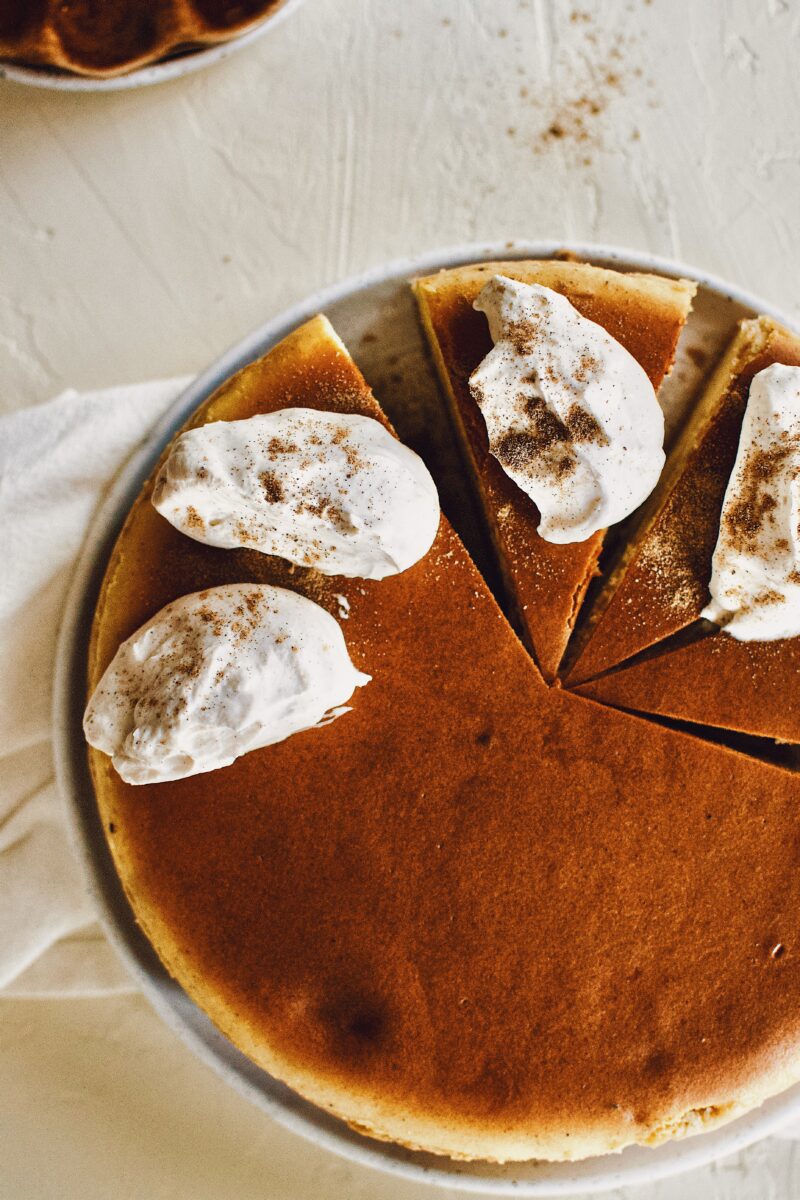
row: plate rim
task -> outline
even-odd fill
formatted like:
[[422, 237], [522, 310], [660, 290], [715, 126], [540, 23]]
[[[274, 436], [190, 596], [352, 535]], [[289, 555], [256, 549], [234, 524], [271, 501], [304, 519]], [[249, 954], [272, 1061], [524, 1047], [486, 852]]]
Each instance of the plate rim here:
[[[280, 1094], [271, 1096], [259, 1088], [259, 1080], [272, 1079], [233, 1048], [167, 973], [138, 927], [113, 866], [91, 791], [86, 795], [87, 763], [79, 724], [84, 702], [88, 625], [109, 553], [132, 502], [169, 438], [208, 395], [236, 370], [270, 348], [299, 324], [334, 304], [368, 289], [470, 262], [553, 257], [566, 251], [591, 262], [687, 278], [746, 308], [770, 315], [800, 334], [800, 323], [778, 308], [712, 274], [668, 258], [618, 246], [562, 240], [538, 241], [520, 240], [461, 244], [380, 264], [312, 293], [252, 330], [224, 352], [182, 390], [114, 479], [95, 513], [74, 566], [57, 640], [52, 699], [54, 761], [57, 785], [66, 814], [69, 838], [80, 862], [104, 932], [152, 1007], [187, 1047], [238, 1092], [292, 1132], [362, 1166], [421, 1183], [487, 1195], [548, 1196], [594, 1194], [636, 1184], [651, 1183], [706, 1164], [764, 1138], [800, 1114], [800, 1083], [721, 1127], [656, 1147], [653, 1160], [624, 1164], [625, 1152], [570, 1163], [542, 1164], [543, 1177], [515, 1179], [515, 1171], [531, 1165], [511, 1163], [491, 1169], [505, 1172], [502, 1176], [480, 1174], [482, 1163], [467, 1164], [411, 1152], [355, 1134], [342, 1123], [273, 1080]], [[207, 1028], [204, 1037], [190, 1022], [190, 1016]], [[591, 1163], [602, 1164], [603, 1170], [591, 1175]], [[236, 1062], [223, 1061], [222, 1050]]]
[[123, 74], [111, 77], [95, 77], [69, 73], [44, 66], [30, 66], [0, 58], [0, 80], [43, 89], [76, 93], [96, 92], [111, 93], [151, 86], [195, 73], [225, 59], [259, 39], [299, 7], [303, 0], [285, 0], [273, 14], [267, 13], [256, 25], [224, 41], [196, 49], [177, 56], [141, 66]]

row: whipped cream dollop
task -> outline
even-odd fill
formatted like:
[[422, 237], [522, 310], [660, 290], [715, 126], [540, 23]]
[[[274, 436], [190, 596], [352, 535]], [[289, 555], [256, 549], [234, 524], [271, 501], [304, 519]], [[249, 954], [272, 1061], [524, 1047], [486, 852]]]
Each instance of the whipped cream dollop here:
[[626, 517], [642, 503], [657, 484], [664, 462], [664, 421], [652, 384], [635, 358], [602, 327], [582, 316], [566, 298], [551, 289], [497, 275], [486, 283], [473, 305], [487, 316], [494, 347], [470, 377], [470, 389], [486, 421], [490, 450], [508, 475], [533, 500], [540, 512], [539, 535], [553, 543], [579, 542]]
[[776, 364], [757, 373], [752, 379], [737, 454], [725, 494], [710, 583], [711, 601], [701, 615], [724, 626], [725, 632], [742, 641], [764, 641], [800, 636], [800, 367]]
[[178, 530], [199, 541], [225, 549], [249, 547], [331, 575], [380, 579], [405, 570], [428, 553], [439, 525], [439, 503], [436, 487], [422, 460], [373, 418], [297, 408], [287, 408], [243, 420], [211, 423], [180, 434], [159, 473], [153, 491], [153, 504]]
[[279, 741], [348, 711], [342, 707], [356, 689], [370, 681], [351, 664], [341, 629], [335, 619], [314, 602], [291, 591], [266, 585], [234, 584], [187, 595], [166, 606], [121, 645], [94, 692], [84, 715], [86, 741], [112, 758], [114, 767], [128, 784], [146, 784], [178, 779], [227, 766], [242, 754]]

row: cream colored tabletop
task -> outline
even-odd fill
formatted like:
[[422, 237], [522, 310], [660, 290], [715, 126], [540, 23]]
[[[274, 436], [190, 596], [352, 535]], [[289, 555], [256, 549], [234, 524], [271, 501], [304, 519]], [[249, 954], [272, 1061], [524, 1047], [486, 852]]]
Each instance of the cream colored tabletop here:
[[[264, 39], [206, 72], [154, 88], [111, 95], [68, 95], [0, 84], [0, 403], [4, 411], [41, 402], [67, 386], [89, 387], [196, 371], [249, 329], [320, 286], [391, 258], [466, 241], [544, 238], [617, 244], [684, 260], [761, 294], [793, 315], [800, 315], [800, 267], [796, 235], [800, 189], [800, 3], [796, 0], [602, 0], [310, 0]], [[193, 1058], [137, 996], [100, 1001], [0, 1001], [0, 1200], [207, 1200], [415, 1199], [436, 1193], [351, 1166], [273, 1126]], [[713, 1200], [794, 1196], [800, 1189], [798, 1143], [770, 1140], [709, 1169], [625, 1194], [638, 1200]]]

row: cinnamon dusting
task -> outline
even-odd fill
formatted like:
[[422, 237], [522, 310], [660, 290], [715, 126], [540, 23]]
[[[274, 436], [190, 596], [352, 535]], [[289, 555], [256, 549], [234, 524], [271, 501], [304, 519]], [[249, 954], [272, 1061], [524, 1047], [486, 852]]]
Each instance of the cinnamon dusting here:
[[592, 414], [575, 402], [569, 409], [566, 419], [566, 426], [574, 443], [591, 443], [601, 446], [608, 446], [608, 439], [600, 424]]
[[259, 477], [260, 482], [266, 499], [269, 503], [279, 503], [283, 501], [284, 497], [284, 488], [279, 478], [274, 472], [268, 471], [263, 471]]
[[508, 323], [504, 332], [504, 338], [508, 340], [517, 352], [522, 355], [529, 354], [535, 349], [537, 342], [537, 324], [532, 321], [513, 321]]
[[210, 625], [213, 633], [215, 637], [222, 637], [224, 630], [224, 625], [221, 618], [217, 612], [209, 606], [203, 606], [197, 610], [197, 617], [205, 624]]
[[298, 446], [294, 443], [286, 441], [278, 437], [271, 437], [267, 445], [268, 453], [272, 456], [280, 454], [294, 454], [298, 452]]
[[205, 532], [205, 521], [196, 508], [188, 505], [186, 513], [186, 523], [187, 529], [196, 531], [200, 533]]
[[537, 411], [541, 420], [533, 425], [533, 432], [514, 431], [506, 434], [494, 448], [494, 454], [503, 466], [518, 471], [524, 471], [540, 461], [544, 452], [561, 445], [564, 451], [558, 456], [549, 457], [547, 464], [556, 478], [561, 479], [573, 472], [577, 464], [577, 458], [568, 443], [568, 434], [565, 427], [556, 415], [543, 408]]
[[742, 495], [724, 512], [722, 522], [727, 536], [734, 549], [747, 553], [756, 551], [756, 540], [766, 525], [774, 520], [773, 513], [779, 505], [773, 490], [779, 482], [786, 462], [797, 449], [797, 438], [784, 433], [779, 444], [774, 445], [767, 449], [755, 448], [744, 462], [739, 478]]
[[574, 377], [577, 382], [587, 382], [591, 375], [596, 374], [600, 371], [602, 365], [596, 357], [586, 350], [581, 356], [578, 366], [574, 372]]

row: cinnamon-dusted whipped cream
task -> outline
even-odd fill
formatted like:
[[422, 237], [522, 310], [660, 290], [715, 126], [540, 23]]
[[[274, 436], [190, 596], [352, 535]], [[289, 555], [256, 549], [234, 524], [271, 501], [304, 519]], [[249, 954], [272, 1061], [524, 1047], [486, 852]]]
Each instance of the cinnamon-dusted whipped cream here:
[[234, 584], [187, 595], [166, 606], [121, 646], [98, 684], [84, 715], [86, 741], [112, 758], [114, 767], [128, 784], [145, 784], [173, 780], [227, 766], [242, 754], [279, 741], [348, 711], [342, 705], [371, 678], [353, 667], [338, 622], [317, 604], [291, 591], [266, 585]]
[[742, 641], [765, 641], [800, 636], [800, 367], [775, 364], [756, 374], [752, 380], [736, 458], [723, 503], [719, 536], [714, 554], [710, 589], [712, 600], [701, 615], [724, 626], [725, 632]]
[[582, 542], [596, 532], [623, 519], [641, 504], [655, 487], [664, 464], [662, 413], [646, 372], [625, 348], [598, 325], [582, 316], [565, 297], [550, 289], [496, 275], [483, 287], [473, 306], [487, 316], [494, 347], [470, 377], [470, 389], [486, 420], [490, 449], [508, 475], [532, 498], [540, 513], [539, 535], [552, 543]]
[[152, 504], [180, 531], [197, 540], [223, 548], [250, 547], [326, 574], [378, 579], [404, 571], [428, 552], [439, 526], [439, 504], [435, 484], [421, 459], [372, 418], [299, 408], [288, 408], [243, 420], [211, 423], [180, 434], [156, 480]]

